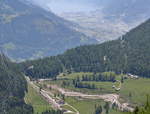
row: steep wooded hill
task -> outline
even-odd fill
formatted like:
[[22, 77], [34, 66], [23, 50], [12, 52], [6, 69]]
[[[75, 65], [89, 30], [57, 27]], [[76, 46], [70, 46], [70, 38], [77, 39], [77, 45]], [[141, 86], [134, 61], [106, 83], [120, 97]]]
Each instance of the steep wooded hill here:
[[25, 103], [24, 101], [25, 91], [27, 91], [27, 84], [23, 75], [19, 72], [17, 67], [16, 64], [10, 62], [8, 58], [7, 58], [2, 54], [0, 54], [0, 114], [32, 114], [33, 112], [33, 111], [32, 107], [26, 104]]

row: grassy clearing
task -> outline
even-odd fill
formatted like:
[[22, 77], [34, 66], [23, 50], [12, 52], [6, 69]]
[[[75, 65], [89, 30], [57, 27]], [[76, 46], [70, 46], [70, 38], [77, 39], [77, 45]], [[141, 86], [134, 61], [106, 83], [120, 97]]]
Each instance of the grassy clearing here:
[[[67, 102], [77, 109], [80, 113], [81, 114], [94, 114], [96, 104], [97, 106], [100, 105], [103, 107], [105, 103], [104, 101], [100, 100], [96, 100], [82, 99], [70, 97], [67, 97], [66, 100]], [[111, 109], [109, 114], [124, 114], [122, 112], [116, 111]], [[105, 110], [103, 108], [103, 114], [105, 114]]]
[[26, 103], [32, 105], [34, 110], [34, 114], [40, 113], [39, 114], [43, 112], [44, 111], [52, 109], [51, 108], [51, 107], [39, 94], [39, 93], [34, 90], [31, 86], [32, 85], [28, 85], [28, 92], [26, 94], [25, 99]]
[[[102, 82], [88, 81], [83, 82], [85, 81], [81, 82], [83, 83], [92, 84], [90, 85], [94, 84], [97, 88], [98, 89], [91, 89], [93, 90], [84, 88], [80, 89], [82, 88], [76, 88], [72, 85], [66, 86], [62, 88], [65, 88], [71, 90], [72, 90], [85, 93], [92, 94], [100, 94], [111, 93], [115, 93], [116, 92], [114, 88], [111, 87], [115, 84], [111, 82]], [[49, 81], [43, 83], [48, 84], [52, 84], [57, 85], [61, 87], [62, 87], [62, 85], [63, 81], [69, 82], [71, 80], [64, 80], [63, 78], [63, 80]]]
[[95, 109], [95, 105], [97, 105], [103, 103], [102, 101], [98, 100], [89, 100], [85, 99], [81, 100], [83, 99], [78, 100], [75, 98], [71, 97], [67, 97], [66, 99], [66, 103], [67, 102], [77, 109], [80, 113], [81, 114], [93, 114], [93, 113]]
[[64, 109], [69, 110], [73, 112], [73, 113], [77, 113], [76, 112], [72, 107], [68, 105], [65, 105], [61, 107]]
[[91, 75], [94, 73], [86, 72], [88, 73], [81, 72], [79, 73], [72, 73], [64, 76], [60, 76], [59, 79], [74, 79], [78, 77], [81, 79], [83, 75], [93, 76]]
[[143, 103], [146, 101], [146, 95], [149, 94], [150, 96], [150, 79], [147, 79], [141, 78], [137, 80], [133, 80], [131, 79], [125, 80], [125, 81], [122, 85], [122, 90], [121, 88], [120, 94], [124, 99], [131, 100], [131, 102], [136, 104]]
[[[91, 82], [84, 82], [82, 83], [87, 83], [92, 85], [93, 83], [97, 88], [99, 90], [95, 90], [98, 91], [96, 92], [100, 94], [105, 93], [114, 93], [115, 91], [112, 87], [114, 83], [110, 82], [97, 82], [93, 81]], [[91, 89], [90, 91], [92, 91]]]
[[83, 82], [81, 83], [86, 83], [92, 85], [93, 83], [96, 87], [96, 89], [92, 89], [82, 88], [76, 88], [72, 86], [70, 86], [64, 87], [67, 89], [80, 92], [90, 94], [104, 94], [108, 93], [106, 94], [111, 93], [115, 93], [116, 92], [114, 88], [112, 88], [113, 84], [114, 83], [108, 82], [98, 82], [92, 81], [90, 82]]
[[[92, 85], [93, 84], [98, 88], [94, 90], [90, 90], [85, 88], [79, 89], [81, 88], [74, 88], [74, 87], [73, 85], [65, 86], [64, 88], [76, 91], [83, 92], [83, 93], [96, 94], [110, 93], [114, 93], [116, 91], [111, 87], [115, 84], [111, 82], [101, 82], [91, 81], [87, 81], [82, 83], [87, 83]], [[83, 75], [93, 76], [91, 75], [94, 73], [88, 73], [90, 72], [85, 73], [82, 72], [78, 73], [74, 73], [63, 76], [61, 76], [63, 75], [59, 76], [59, 79], [55, 81], [46, 81], [43, 83], [48, 84], [54, 84], [58, 85], [62, 87], [62, 85], [63, 81], [70, 82], [74, 79], [76, 79], [78, 77], [81, 79]], [[120, 79], [119, 76], [118, 79]]]

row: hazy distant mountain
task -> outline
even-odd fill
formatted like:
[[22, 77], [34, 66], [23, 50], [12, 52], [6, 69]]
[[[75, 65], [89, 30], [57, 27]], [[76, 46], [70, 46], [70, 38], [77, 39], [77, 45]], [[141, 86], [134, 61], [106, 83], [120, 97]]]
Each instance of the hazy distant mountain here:
[[0, 45], [3, 50], [8, 55], [12, 58], [17, 59], [37, 58], [38, 57], [54, 55], [64, 52], [67, 49], [81, 45], [87, 44], [96, 43], [96, 40], [92, 40], [87, 37], [83, 34], [72, 29], [68, 26], [72, 26], [72, 23], [69, 22], [57, 16], [50, 12], [48, 12], [39, 7], [29, 4], [28, 2], [24, 3], [20, 0], [1, 0], [0, 3], [1, 4], [0, 9]]
[[103, 11], [106, 15], [111, 16], [117, 16], [128, 17], [128, 21], [132, 20], [130, 19], [134, 19], [141, 18], [150, 17], [149, 14], [150, 14], [150, 10], [149, 3], [150, 5], [150, 0], [27, 0], [29, 1], [39, 5], [40, 6], [46, 9], [50, 9], [54, 12], [58, 14], [60, 14], [64, 12], [81, 12], [94, 11], [94, 10], [103, 8]]
[[[109, 17], [118, 18], [116, 17], [123, 19], [125, 21], [130, 23], [135, 21], [138, 20], [150, 18], [150, 10], [149, 3], [150, 5], [150, 0], [111, 0], [106, 6], [105, 4], [105, 8], [103, 10], [106, 15], [108, 15], [108, 19]], [[105, 0], [107, 1], [109, 0]]]
[[94, 10], [96, 11], [87, 12], [89, 13], [83, 12], [75, 12], [77, 13], [70, 12], [66, 12], [61, 14], [60, 16], [64, 18], [79, 24], [79, 26], [74, 26], [74, 29], [81, 32], [85, 33], [88, 36], [96, 39], [100, 42], [102, 42], [115, 39], [119, 37], [124, 34], [133, 27], [134, 27], [138, 24], [136, 23], [132, 23], [134, 24], [130, 25], [123, 21], [117, 18], [113, 20], [109, 19], [106, 18], [108, 17], [104, 15], [101, 10]]
[[64, 0], [45, 0], [47, 1], [39, 0], [32, 0], [42, 7], [51, 9], [51, 10], [64, 18], [79, 24], [80, 26], [74, 28], [77, 30], [83, 32], [87, 35], [94, 38], [98, 39], [101, 42], [118, 38], [120, 36], [141, 23], [142, 22], [149, 18], [150, 18], [150, 10], [149, 3], [150, 5], [150, 0], [70, 0], [72, 1]]

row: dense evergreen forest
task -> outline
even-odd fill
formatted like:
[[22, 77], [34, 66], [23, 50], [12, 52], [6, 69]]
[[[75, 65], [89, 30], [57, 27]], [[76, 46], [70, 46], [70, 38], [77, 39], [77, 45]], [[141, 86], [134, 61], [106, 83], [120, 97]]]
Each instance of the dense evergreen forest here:
[[0, 54], [0, 114], [32, 114], [33, 110], [31, 106], [25, 104], [24, 99], [25, 91], [27, 91], [27, 84], [24, 77], [23, 76], [18, 70], [16, 64], [10, 62], [8, 58], [7, 58], [2, 54]]
[[65, 72], [98, 72], [113, 71], [117, 73], [130, 73], [138, 75], [145, 77], [150, 77], [150, 20], [148, 20], [148, 21], [142, 24], [117, 40], [107, 42], [102, 44], [96, 45], [83, 46], [68, 50], [64, 54], [60, 55], [32, 61], [27, 61], [21, 64], [25, 67], [23, 67], [26, 74], [34, 78], [43, 78], [54, 77], [60, 73]]

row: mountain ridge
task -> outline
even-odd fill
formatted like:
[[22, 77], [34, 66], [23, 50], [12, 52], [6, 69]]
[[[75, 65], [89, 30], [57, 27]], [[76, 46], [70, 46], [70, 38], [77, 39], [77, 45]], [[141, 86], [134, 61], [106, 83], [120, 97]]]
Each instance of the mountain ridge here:
[[81, 33], [74, 30], [67, 26], [73, 24], [59, 17], [52, 13], [32, 4], [28, 3], [24, 3], [24, 1], [20, 0], [11, 1], [11, 2], [7, 0], [2, 0], [0, 1], [2, 5], [0, 12], [1, 13], [0, 18], [0, 44], [5, 54], [14, 59], [26, 59], [37, 58], [50, 55], [55, 55], [63, 52], [67, 49], [81, 45], [93, 43], [97, 43], [97, 41], [93, 40]]
[[[67, 10], [62, 10], [56, 13], [62, 17], [66, 19], [74, 22], [80, 25], [79, 27], [74, 27], [75, 30], [82, 32], [88, 36], [92, 37], [97, 39], [100, 43], [105, 41], [117, 39], [119, 37], [123, 35], [130, 30], [134, 28], [143, 22], [150, 18], [150, 11], [149, 4], [150, 4], [149, 0], [142, 1], [140, 0], [95, 0], [91, 2], [87, 0], [85, 0], [85, 4], [77, 0], [76, 3], [83, 5], [83, 6], [90, 3], [92, 4], [96, 3], [96, 7], [95, 7], [89, 11], [88, 10], [82, 11], [82, 10], [77, 11]], [[60, 8], [56, 6], [58, 5], [51, 6], [51, 1], [50, 3], [47, 1], [51, 7], [55, 7], [59, 9]], [[53, 3], [58, 4], [59, 4], [58, 0]], [[66, 4], [67, 0], [61, 0], [65, 2]], [[92, 6], [90, 7], [86, 9], [90, 9]], [[72, 5], [71, 2], [70, 5]], [[68, 6], [69, 7], [67, 4], [66, 7]], [[53, 10], [54, 12], [56, 11], [54, 10]], [[42, 0], [37, 0], [40, 1]]]

